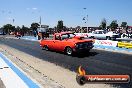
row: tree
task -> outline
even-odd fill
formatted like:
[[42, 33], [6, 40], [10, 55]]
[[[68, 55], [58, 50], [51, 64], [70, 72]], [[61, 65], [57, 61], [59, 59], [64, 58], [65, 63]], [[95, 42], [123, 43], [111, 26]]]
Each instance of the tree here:
[[31, 30], [29, 28], [24, 26], [23, 24], [22, 26], [22, 31], [25, 33], [29, 32]]
[[107, 26], [107, 29], [111, 28], [109, 27], [111, 26]]
[[63, 31], [68, 31], [68, 28], [65, 26], [63, 26]]
[[124, 28], [127, 33], [128, 31], [128, 27], [127, 22], [122, 22], [121, 27], [123, 27], [123, 30]]
[[78, 26], [77, 25], [76, 29], [80, 29], [82, 27]]
[[58, 22], [57, 27], [57, 31], [60, 32], [63, 30], [63, 21], [61, 20], [59, 21]]
[[106, 29], [106, 25], [107, 23], [105, 18], [101, 21], [101, 25], [99, 27], [102, 29]]
[[24, 26], [23, 24], [22, 27], [20, 30], [20, 31], [22, 34], [23, 37], [25, 33], [28, 33], [30, 29], [29, 28]]
[[15, 31], [18, 32], [20, 32], [21, 28], [18, 26], [17, 26]]
[[117, 21], [118, 20], [113, 20], [110, 25], [111, 30], [114, 31], [115, 31], [115, 28], [116, 30], [118, 26]]
[[15, 26], [12, 26], [11, 24], [7, 24], [3, 26], [3, 29], [4, 33], [7, 33], [5, 34], [15, 31]]
[[126, 28], [127, 26], [127, 22], [122, 22], [121, 27]]
[[37, 31], [37, 29], [40, 25], [37, 23], [33, 23], [32, 22], [31, 27], [33, 31]]

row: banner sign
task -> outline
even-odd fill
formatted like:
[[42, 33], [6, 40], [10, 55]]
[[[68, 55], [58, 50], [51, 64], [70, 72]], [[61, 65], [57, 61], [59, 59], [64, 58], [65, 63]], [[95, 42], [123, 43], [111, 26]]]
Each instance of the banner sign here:
[[100, 45], [107, 46], [111, 46], [116, 47], [118, 43], [118, 41], [105, 40], [95, 40], [94, 46], [95, 45]]
[[118, 74], [114, 75], [106, 75], [108, 74], [104, 75], [100, 74], [101, 75], [87, 75], [86, 72], [82, 67], [83, 66], [79, 66], [76, 78], [76, 80], [79, 85], [83, 85], [87, 83], [122, 83], [120, 84], [124, 83], [128, 83], [126, 84], [130, 83], [131, 80], [129, 75], [125, 74], [127, 75], [119, 75], [121, 74], [117, 75]]

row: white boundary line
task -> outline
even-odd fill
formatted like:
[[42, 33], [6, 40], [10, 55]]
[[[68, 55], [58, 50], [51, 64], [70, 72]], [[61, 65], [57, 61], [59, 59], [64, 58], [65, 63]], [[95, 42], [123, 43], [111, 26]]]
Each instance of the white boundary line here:
[[6, 59], [10, 62], [17, 68], [30, 79], [34, 82], [41, 88], [43, 88], [41, 84], [40, 84], [34, 79], [30, 77], [32, 76], [30, 76], [20, 68], [14, 63], [3, 54], [0, 52], [5, 58]]

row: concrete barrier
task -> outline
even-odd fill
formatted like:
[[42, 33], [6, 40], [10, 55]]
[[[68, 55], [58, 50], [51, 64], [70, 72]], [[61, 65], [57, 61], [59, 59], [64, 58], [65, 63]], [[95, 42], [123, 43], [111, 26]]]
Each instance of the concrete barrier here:
[[118, 47], [123, 48], [121, 47], [128, 48], [132, 48], [132, 42], [118, 42]]
[[117, 45], [118, 47], [123, 48], [132, 48], [132, 39], [130, 38], [118, 38], [117, 40], [119, 41]]

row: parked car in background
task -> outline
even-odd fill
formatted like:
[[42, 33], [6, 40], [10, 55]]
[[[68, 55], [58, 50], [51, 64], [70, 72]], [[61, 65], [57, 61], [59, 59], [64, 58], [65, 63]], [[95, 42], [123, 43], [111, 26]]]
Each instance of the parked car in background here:
[[126, 34], [128, 33], [123, 33], [121, 36], [121, 38], [132, 38], [132, 33]]
[[1, 33], [0, 31], [0, 35], [3, 35], [2, 31]]
[[19, 32], [15, 32], [15, 37], [20, 38], [21, 37], [21, 33]]
[[0, 32], [0, 35], [6, 35], [6, 33]]
[[0, 28], [0, 35], [6, 35], [6, 33], [2, 30], [4, 29]]
[[111, 31], [109, 32], [102, 30], [96, 30], [88, 36], [91, 38], [101, 39], [112, 40], [116, 40], [114, 39], [119, 38], [119, 34], [117, 34]]

